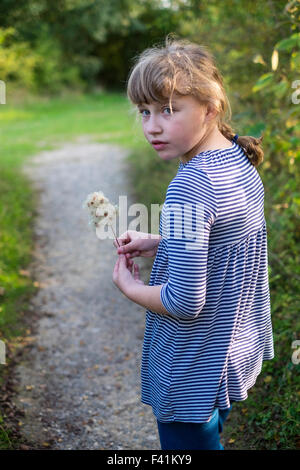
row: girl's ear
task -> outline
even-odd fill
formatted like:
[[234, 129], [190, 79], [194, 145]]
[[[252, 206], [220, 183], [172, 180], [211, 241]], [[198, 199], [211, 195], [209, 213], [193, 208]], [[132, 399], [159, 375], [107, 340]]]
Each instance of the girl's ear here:
[[209, 104], [208, 104], [206, 109], [206, 113], [205, 118], [208, 120], [213, 120], [217, 115], [217, 109], [213, 106]]

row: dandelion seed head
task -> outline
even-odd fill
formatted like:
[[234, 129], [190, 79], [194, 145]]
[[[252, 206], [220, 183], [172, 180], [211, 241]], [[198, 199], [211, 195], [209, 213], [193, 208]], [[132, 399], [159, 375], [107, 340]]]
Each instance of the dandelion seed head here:
[[114, 218], [118, 212], [118, 206], [110, 203], [108, 198], [105, 197], [102, 191], [98, 191], [89, 194], [83, 204], [83, 207], [88, 209], [90, 218], [89, 224], [96, 226], [98, 228], [114, 220]]

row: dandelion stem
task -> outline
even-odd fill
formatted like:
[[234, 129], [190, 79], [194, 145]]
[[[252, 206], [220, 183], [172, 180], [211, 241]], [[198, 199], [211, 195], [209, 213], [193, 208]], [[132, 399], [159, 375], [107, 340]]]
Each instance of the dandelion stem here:
[[117, 243], [120, 248], [120, 245], [118, 241], [115, 233], [113, 228], [112, 224], [110, 224], [115, 237]]

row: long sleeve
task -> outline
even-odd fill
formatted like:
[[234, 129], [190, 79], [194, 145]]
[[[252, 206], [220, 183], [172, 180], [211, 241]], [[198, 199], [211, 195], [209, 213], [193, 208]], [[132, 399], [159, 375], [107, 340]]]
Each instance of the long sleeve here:
[[162, 236], [167, 239], [168, 264], [169, 274], [167, 283], [163, 285], [160, 295], [161, 301], [168, 312], [173, 316], [186, 319], [196, 318], [200, 313], [205, 303], [206, 295], [207, 262], [210, 232], [217, 215], [217, 203], [212, 184], [208, 176], [202, 170], [189, 168], [189, 171], [174, 178], [168, 188], [165, 202], [162, 213]]

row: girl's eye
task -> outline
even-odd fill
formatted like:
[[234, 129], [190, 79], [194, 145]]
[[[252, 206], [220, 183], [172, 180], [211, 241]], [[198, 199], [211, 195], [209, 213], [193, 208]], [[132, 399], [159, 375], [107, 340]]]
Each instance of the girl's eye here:
[[165, 107], [163, 110], [164, 113], [167, 114], [171, 114], [172, 112], [170, 107]]
[[146, 109], [140, 109], [139, 111], [142, 116], [148, 116], [150, 113], [150, 111]]

